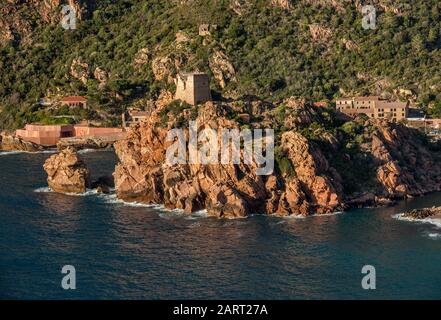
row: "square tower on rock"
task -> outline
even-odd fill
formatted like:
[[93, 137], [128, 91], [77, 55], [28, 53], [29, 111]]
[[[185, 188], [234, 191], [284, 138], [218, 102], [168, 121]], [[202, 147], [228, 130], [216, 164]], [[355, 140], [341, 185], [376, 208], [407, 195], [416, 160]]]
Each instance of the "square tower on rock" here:
[[203, 102], [212, 100], [210, 88], [208, 75], [204, 73], [180, 73], [175, 81], [176, 83], [176, 90], [175, 99], [185, 101], [189, 104], [196, 105]]

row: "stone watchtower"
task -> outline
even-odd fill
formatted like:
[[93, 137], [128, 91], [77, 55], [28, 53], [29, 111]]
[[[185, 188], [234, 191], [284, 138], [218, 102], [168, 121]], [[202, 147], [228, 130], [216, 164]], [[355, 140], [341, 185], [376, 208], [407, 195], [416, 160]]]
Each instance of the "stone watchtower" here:
[[204, 73], [180, 73], [175, 81], [176, 83], [176, 90], [175, 99], [178, 100], [179, 99], [188, 103], [188, 104], [195, 105], [199, 103], [212, 100], [210, 88], [208, 75]]

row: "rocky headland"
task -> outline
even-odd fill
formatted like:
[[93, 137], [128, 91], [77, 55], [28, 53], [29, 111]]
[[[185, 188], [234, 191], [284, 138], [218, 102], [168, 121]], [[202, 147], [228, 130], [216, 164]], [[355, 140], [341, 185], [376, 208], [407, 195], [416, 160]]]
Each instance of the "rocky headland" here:
[[[384, 205], [391, 204], [396, 199], [403, 199], [441, 190], [441, 168], [437, 160], [439, 154], [431, 150], [430, 145], [420, 133], [403, 125], [361, 117], [353, 120], [331, 109], [313, 107], [303, 99], [290, 98], [276, 105], [253, 99], [231, 102], [208, 102], [200, 106], [181, 109], [175, 104], [158, 108], [149, 119], [131, 128], [125, 139], [115, 143], [115, 149], [120, 161], [114, 173], [117, 196], [123, 200], [162, 204], [171, 209], [177, 208], [189, 213], [205, 208], [210, 215], [229, 218], [242, 217], [255, 213], [284, 215], [303, 215], [331, 213], [351, 207]], [[165, 164], [166, 151], [172, 142], [167, 142], [167, 131], [180, 126], [188, 134], [188, 123], [192, 120], [197, 121], [200, 130], [207, 128], [273, 128], [276, 133], [275, 161], [277, 166], [272, 174], [265, 176], [256, 175], [257, 164], [178, 164], [171, 166]]]

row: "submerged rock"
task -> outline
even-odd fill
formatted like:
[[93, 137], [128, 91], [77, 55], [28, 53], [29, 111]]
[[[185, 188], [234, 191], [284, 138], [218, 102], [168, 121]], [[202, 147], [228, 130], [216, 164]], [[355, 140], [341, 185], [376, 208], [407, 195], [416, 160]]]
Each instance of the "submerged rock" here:
[[65, 193], [84, 193], [90, 185], [90, 172], [86, 165], [79, 157], [75, 149], [69, 146], [58, 154], [54, 155], [47, 159], [44, 165], [44, 168], [48, 175], [48, 179], [47, 180], [50, 188], [56, 192]]

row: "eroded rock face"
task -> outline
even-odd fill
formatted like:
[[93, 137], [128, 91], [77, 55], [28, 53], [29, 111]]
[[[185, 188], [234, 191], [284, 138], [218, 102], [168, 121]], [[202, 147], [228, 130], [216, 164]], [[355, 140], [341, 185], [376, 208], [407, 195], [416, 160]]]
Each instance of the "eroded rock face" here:
[[[189, 213], [206, 208], [209, 214], [219, 217], [233, 218], [246, 216], [252, 213], [262, 213], [284, 215], [306, 215], [314, 213], [329, 213], [344, 207], [337, 175], [332, 171], [323, 155], [298, 133], [287, 132], [281, 142], [289, 159], [296, 167], [296, 176], [283, 176], [276, 172], [266, 176], [256, 175], [257, 164], [213, 164], [209, 165], [189, 164], [166, 165], [165, 159], [166, 151], [172, 142], [166, 142], [167, 133], [173, 124], [172, 118], [165, 128], [158, 125], [158, 117], [154, 113], [148, 120], [131, 128], [125, 140], [116, 143], [115, 148], [120, 160], [114, 173], [116, 190], [119, 198], [130, 201], [140, 201], [148, 203], [162, 203], [168, 208], [177, 208]], [[200, 125], [199, 130], [206, 128], [218, 129], [223, 128], [238, 128], [238, 123], [228, 119], [229, 107], [220, 103], [208, 102], [199, 109], [197, 120]]]
[[[330, 110], [312, 107], [310, 103], [294, 97], [283, 101], [278, 107], [249, 97], [244, 100], [228, 102], [208, 102], [198, 107], [197, 113], [190, 109], [174, 114], [170, 111], [164, 119], [165, 104], [158, 105], [147, 120], [131, 128], [125, 139], [116, 143], [115, 148], [120, 160], [114, 174], [116, 191], [119, 198], [130, 201], [163, 204], [168, 208], [179, 208], [188, 213], [204, 209], [211, 215], [228, 218], [243, 217], [253, 213], [284, 215], [303, 215], [331, 213], [350, 207], [390, 205], [397, 199], [416, 196], [441, 189], [441, 168], [434, 153], [427, 148], [416, 130], [408, 128], [403, 125], [374, 120], [350, 119], [337, 113], [329, 120]], [[187, 138], [189, 134], [187, 124], [190, 119], [198, 122], [198, 133], [203, 129], [238, 128], [245, 123], [252, 128], [272, 128], [276, 122], [283, 128], [276, 140], [276, 160], [275, 169], [271, 174], [262, 176], [256, 174], [257, 165], [253, 163], [227, 164], [185, 164], [167, 165], [165, 159], [167, 148], [173, 143], [166, 140], [168, 131], [179, 122]], [[356, 139], [352, 137], [350, 141], [361, 140], [358, 153], [348, 153], [346, 135], [337, 126], [351, 122], [351, 126], [361, 128]], [[331, 120], [332, 130], [326, 130], [322, 125]], [[358, 164], [363, 171], [369, 171], [368, 175], [358, 174]], [[306, 128], [314, 138], [307, 138]]]
[[53, 191], [63, 193], [83, 193], [91, 186], [90, 179], [90, 172], [85, 163], [82, 161], [74, 148], [70, 147], [63, 150], [58, 154], [54, 155], [47, 159], [44, 165], [44, 169], [48, 175], [48, 185]]
[[291, 0], [271, 0], [271, 4], [276, 7], [279, 7], [285, 10], [291, 10], [293, 5]]
[[133, 63], [134, 67], [138, 70], [142, 69], [143, 67], [149, 63], [150, 59], [150, 52], [148, 48], [141, 48], [137, 53], [134, 58]]
[[310, 25], [309, 26], [309, 30], [312, 38], [314, 42], [325, 43], [327, 43], [331, 38], [333, 34], [332, 30], [329, 28], [325, 26], [317, 24], [312, 24]]
[[314, 211], [318, 213], [323, 213], [332, 212], [342, 207], [342, 192], [341, 179], [336, 172], [331, 169], [326, 159], [319, 149], [310, 144], [307, 139], [298, 133], [291, 131], [282, 134], [282, 147], [288, 156], [295, 168], [296, 176], [303, 188], [306, 194], [308, 194], [310, 201], [314, 206]]
[[215, 51], [209, 60], [210, 69], [211, 69], [213, 73], [215, 78], [219, 84], [221, 88], [225, 88], [228, 82], [232, 81], [236, 81], [236, 73], [234, 67], [224, 52], [217, 50], [219, 51]]
[[2, 132], [1, 134], [0, 132], [0, 150], [7, 151], [19, 151], [36, 152], [40, 151], [44, 149], [42, 146], [24, 140], [19, 137], [13, 135], [6, 132]]
[[60, 22], [62, 18], [61, 7], [64, 3], [71, 6], [76, 10], [78, 20], [82, 19], [87, 10], [87, 6], [94, 1], [88, 0], [70, 0], [66, 1], [54, 0], [8, 0], [0, 2], [0, 46], [6, 43], [13, 41], [28, 45], [32, 43], [32, 37], [33, 29], [39, 24], [55, 24]]
[[109, 77], [109, 75], [107, 71], [101, 68], [97, 67], [94, 71], [94, 77], [99, 83], [99, 88], [102, 89], [105, 87], [108, 81]]
[[171, 58], [167, 56], [163, 56], [165, 57], [157, 57], [153, 59], [152, 64], [152, 69], [154, 76], [157, 81], [165, 80], [170, 83], [174, 82], [173, 81], [174, 64]]
[[387, 195], [391, 197], [397, 197], [416, 196], [431, 192], [440, 190], [441, 178], [441, 169], [440, 167], [415, 131], [404, 126], [395, 124], [378, 121], [376, 125], [376, 130], [372, 136], [372, 140], [371, 151], [378, 164], [377, 175], [377, 179], [384, 187]]
[[79, 80], [84, 84], [87, 84], [88, 79], [90, 78], [90, 74], [89, 65], [85, 62], [83, 62], [80, 58], [73, 60], [70, 69], [70, 74], [75, 78]]

